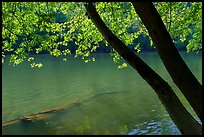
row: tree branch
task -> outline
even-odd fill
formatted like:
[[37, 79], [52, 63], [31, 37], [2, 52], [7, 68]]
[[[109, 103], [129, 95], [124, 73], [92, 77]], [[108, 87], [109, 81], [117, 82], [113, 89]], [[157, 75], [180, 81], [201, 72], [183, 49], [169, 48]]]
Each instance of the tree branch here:
[[149, 33], [163, 62], [167, 70], [174, 82], [187, 99], [194, 110], [202, 122], [202, 86], [193, 74], [184, 61], [180, 55], [173, 42], [170, 35], [162, 21], [162, 20], [159, 14], [152, 3], [148, 2], [149, 3], [143, 2], [132, 2], [136, 12], [139, 16], [143, 22]]
[[185, 108], [180, 101], [176, 95], [166, 81], [165, 81], [153, 70], [134, 53], [119, 39], [115, 36], [105, 24], [100, 17], [92, 3], [87, 3], [89, 4], [84, 4], [86, 8], [88, 14], [92, 21], [96, 26], [101, 33], [105, 38], [118, 53], [137, 71], [140, 75], [154, 90], [158, 96], [164, 106], [172, 119], [177, 126], [183, 135], [184, 134], [200, 134], [202, 133], [200, 124], [195, 120]]

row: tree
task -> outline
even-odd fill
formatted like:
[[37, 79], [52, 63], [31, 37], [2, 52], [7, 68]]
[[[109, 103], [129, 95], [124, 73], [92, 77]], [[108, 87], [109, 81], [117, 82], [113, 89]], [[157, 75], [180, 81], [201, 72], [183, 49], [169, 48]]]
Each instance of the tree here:
[[[125, 45], [129, 45], [141, 34], [149, 36], [151, 45], [156, 47], [168, 71], [178, 86], [192, 106], [201, 120], [202, 120], [201, 115], [201, 99], [196, 100], [201, 94], [201, 85], [197, 81], [183, 61], [180, 57], [161, 19], [166, 16], [163, 11], [169, 7], [171, 18], [164, 23], [168, 28], [173, 37], [178, 38], [178, 34], [182, 27], [195, 26], [195, 29], [191, 28], [192, 31], [184, 33], [184, 38], [193, 34], [192, 38], [189, 42], [188, 49], [198, 50], [202, 48], [202, 46], [195, 46], [192, 44], [199, 45], [201, 41], [200, 37], [201, 33], [200, 21], [201, 11], [201, 3], [193, 3], [188, 9], [185, 3], [174, 3], [172, 4], [154, 3], [160, 13], [160, 16], [154, 7], [151, 3], [147, 4], [139, 3], [133, 3], [133, 7], [130, 3], [97, 3], [93, 5], [93, 3], [87, 3], [84, 8], [82, 3], [3, 3], [3, 10], [2, 35], [3, 39], [2, 56], [2, 62], [4, 62], [5, 53], [12, 52], [10, 59], [10, 62], [16, 65], [22, 62], [30, 53], [34, 51], [38, 54], [44, 50], [57, 57], [63, 55], [65, 56], [71, 54], [68, 44], [71, 40], [78, 46], [75, 57], [80, 56], [86, 62], [90, 61], [89, 57], [90, 53], [95, 51], [100, 46], [99, 43], [104, 42], [108, 47], [108, 42], [114, 49], [112, 56], [118, 63], [121, 55], [132, 67], [136, 69], [143, 79], [153, 88], [172, 119], [180, 130], [182, 134], [201, 134], [201, 126], [188, 112], [179, 100], [169, 85], [134, 53]], [[180, 27], [172, 21], [175, 17], [187, 21], [191, 16], [184, 17], [179, 14], [177, 15], [171, 13], [175, 13], [182, 8], [186, 9], [188, 14], [192, 11], [198, 15]], [[56, 11], [60, 11], [64, 14], [67, 15], [68, 21], [57, 23], [55, 19], [53, 18]], [[175, 71], [174, 65], [171, 64], [179, 60], [179, 68], [186, 71], [187, 76], [178, 77], [180, 72]], [[193, 89], [189, 91], [187, 86], [178, 81], [185, 80], [185, 78], [192, 81], [192, 85], [189, 86]], [[32, 62], [31, 67], [37, 66], [41, 68], [42, 64], [36, 64], [32, 56], [27, 59]], [[159, 22], [159, 26], [153, 22], [154, 23], [150, 23], [149, 19], [155, 20], [155, 22]], [[131, 32], [126, 31], [132, 26], [135, 31]], [[135, 50], [140, 51], [139, 45], [136, 45]], [[63, 46], [68, 47], [62, 50], [58, 49]], [[170, 57], [168, 52], [176, 56], [174, 57]], [[166, 48], [166, 40], [168, 45], [172, 45]], [[90, 18], [90, 20], [86, 14], [86, 10]], [[176, 27], [180, 29], [173, 31]], [[126, 66], [121, 64], [120, 68]], [[19, 45], [14, 45], [20, 41]], [[194, 89], [194, 84], [196, 84], [196, 88]], [[95, 24], [98, 29], [99, 31], [95, 28]], [[162, 36], [158, 35], [158, 31]], [[159, 27], [161, 24], [162, 28]], [[127, 9], [123, 7], [128, 7]]]
[[160, 56], [165, 66], [172, 78], [175, 84], [176, 84], [187, 99], [201, 120], [202, 120], [202, 87], [201, 85], [195, 77], [182, 59], [173, 42], [159, 15], [153, 5], [153, 4], [149, 3], [145, 3], [139, 2], [138, 3], [134, 2], [133, 4], [136, 11], [142, 20], [144, 24], [148, 30], [151, 37], [154, 42]]
[[[199, 132], [201, 132], [199, 128], [200, 128], [199, 124], [194, 120], [192, 119], [190, 115], [183, 106], [172, 90], [170, 86], [158, 75], [135, 54], [130, 50], [126, 47], [126, 45], [115, 36], [108, 28], [102, 20], [97, 13], [95, 8], [94, 7], [90, 2], [88, 5], [85, 5], [87, 11], [90, 17], [99, 30], [103, 35], [106, 39], [119, 54], [134, 68], [135, 68], [142, 77], [143, 79], [147, 81], [150, 86], [154, 89], [161, 101], [177, 126], [183, 134], [199, 134]], [[185, 125], [194, 125], [193, 128], [195, 129], [191, 130], [196, 132], [189, 132], [189, 127]], [[189, 123], [184, 123], [188, 121]], [[170, 101], [173, 100], [173, 102]]]

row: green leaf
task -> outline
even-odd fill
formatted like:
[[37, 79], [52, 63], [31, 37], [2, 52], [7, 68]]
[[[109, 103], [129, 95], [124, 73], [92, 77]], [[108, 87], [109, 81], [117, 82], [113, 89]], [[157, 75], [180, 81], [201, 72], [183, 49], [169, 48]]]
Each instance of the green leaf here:
[[68, 60], [66, 58], [62, 58], [64, 59], [62, 60], [66, 62]]
[[141, 50], [140, 43], [139, 43], [133, 48], [138, 52], [142, 51]]
[[34, 60], [34, 58], [33, 57], [29, 57], [28, 60], [28, 62], [30, 62]]
[[126, 62], [125, 64], [124, 62], [123, 64], [118, 66], [119, 69], [126, 68], [127, 66]]

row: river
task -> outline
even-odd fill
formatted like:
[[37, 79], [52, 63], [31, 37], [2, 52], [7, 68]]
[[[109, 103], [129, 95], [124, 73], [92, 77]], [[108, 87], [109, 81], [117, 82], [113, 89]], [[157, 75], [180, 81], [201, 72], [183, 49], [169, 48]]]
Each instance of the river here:
[[[117, 134], [136, 135], [179, 135], [180, 133], [165, 110], [157, 96], [153, 90], [140, 76], [131, 66], [123, 69], [118, 69], [108, 54], [93, 54], [96, 60], [95, 62], [85, 63], [80, 58], [67, 57], [66, 63], [60, 58], [52, 57], [48, 55], [39, 55], [35, 56], [36, 60], [44, 64], [42, 68], [31, 68], [28, 61], [14, 67], [6, 63], [2, 64], [2, 122], [23, 116], [29, 115], [53, 108], [64, 106], [64, 110], [54, 113], [49, 118], [34, 122], [20, 122], [2, 128], [2, 135], [28, 135], [32, 134], [41, 135], [92, 134], [109, 134], [113, 135]], [[138, 55], [170, 84], [185, 106], [192, 115], [195, 116], [194, 112], [175, 85], [170, 77], [156, 52], [145, 52]], [[187, 53], [181, 52], [182, 57], [200, 82], [202, 82], [202, 53]], [[77, 103], [69, 108], [64, 104], [70, 104]]]

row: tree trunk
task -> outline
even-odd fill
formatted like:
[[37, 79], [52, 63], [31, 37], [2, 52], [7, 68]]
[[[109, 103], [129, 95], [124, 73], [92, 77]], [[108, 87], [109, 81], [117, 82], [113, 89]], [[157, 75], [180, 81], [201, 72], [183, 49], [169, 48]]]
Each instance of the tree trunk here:
[[201, 85], [193, 74], [183, 60], [175, 46], [170, 36], [170, 35], [165, 27], [159, 14], [152, 3], [148, 2], [132, 2], [136, 12], [139, 16], [147, 29], [150, 35], [163, 62], [166, 68], [174, 82], [183, 94], [190, 104], [202, 122], [202, 85]]
[[98, 29], [105, 38], [118, 53], [137, 71], [140, 75], [154, 90], [158, 96], [165, 108], [176, 125], [183, 135], [184, 134], [201, 134], [201, 126], [190, 114], [185, 108], [180, 101], [176, 95], [166, 81], [165, 81], [153, 70], [145, 63], [135, 54], [119, 39], [115, 36], [105, 24], [100, 17], [92, 3], [87, 3], [89, 4], [84, 4], [86, 8], [88, 14], [93, 23], [95, 24]]

